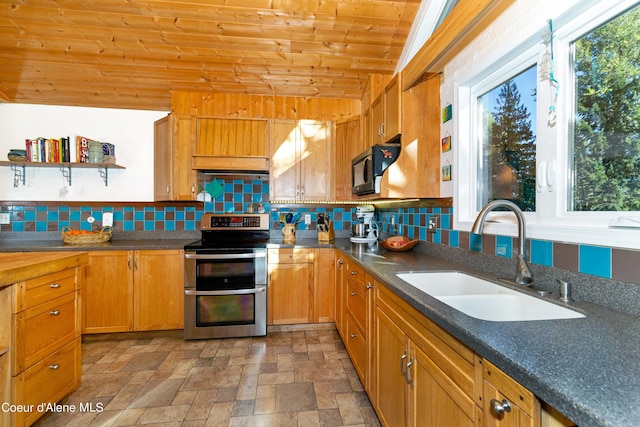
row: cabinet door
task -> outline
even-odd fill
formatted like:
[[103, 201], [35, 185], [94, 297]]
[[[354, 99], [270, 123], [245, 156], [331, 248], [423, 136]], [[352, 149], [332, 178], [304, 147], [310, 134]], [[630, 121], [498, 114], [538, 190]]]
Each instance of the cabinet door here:
[[300, 189], [299, 184], [298, 151], [297, 122], [289, 120], [273, 120], [271, 126], [270, 139], [270, 189], [271, 199], [278, 200], [296, 200], [300, 198], [299, 193]]
[[382, 425], [389, 427], [401, 427], [407, 425], [407, 385], [404, 370], [409, 357], [408, 343], [404, 332], [378, 307], [375, 318], [375, 328], [376, 332], [374, 348], [375, 383], [376, 387], [375, 399], [377, 411]]
[[352, 120], [336, 124], [336, 130], [333, 145], [333, 168], [334, 195], [336, 200], [350, 200], [354, 198], [351, 192], [352, 188], [352, 168], [351, 161], [357, 154], [364, 150], [363, 146], [361, 150], [360, 119]]
[[171, 116], [167, 116], [159, 120], [154, 123], [154, 200], [158, 201], [167, 200], [171, 200], [171, 192], [173, 185], [172, 179], [173, 175], [173, 170], [172, 155], [173, 151], [172, 142], [172, 135]]
[[183, 327], [184, 321], [184, 255], [182, 250], [148, 250], [134, 252], [134, 330], [144, 331], [149, 330], [158, 330], [179, 329]]
[[371, 141], [370, 145], [374, 145], [383, 142], [384, 128], [384, 95], [382, 94], [374, 100], [371, 106]]
[[335, 306], [335, 274], [334, 249], [316, 249], [314, 283], [314, 293], [313, 291], [314, 301], [313, 320], [316, 322], [333, 322], [335, 318], [334, 314]]
[[192, 157], [194, 148], [195, 128], [195, 121], [189, 116], [168, 116], [155, 122], [154, 127], [154, 200], [158, 201], [185, 200], [196, 200], [197, 175], [192, 166]]
[[174, 116], [173, 121], [173, 188], [172, 200], [196, 200], [197, 192], [197, 174], [192, 165], [192, 159], [195, 142], [195, 133], [196, 125], [195, 120], [190, 116]]
[[81, 288], [83, 313], [83, 333], [125, 332], [133, 329], [133, 253], [129, 251], [89, 251], [89, 260], [86, 270], [86, 279], [85, 286]]
[[397, 74], [389, 83], [385, 88], [384, 95], [385, 99], [384, 104], [385, 104], [384, 125], [383, 131], [384, 135], [383, 142], [387, 142], [389, 141], [401, 133], [401, 87], [399, 74]]
[[453, 381], [442, 372], [430, 358], [419, 348], [413, 344], [411, 354], [409, 376], [411, 382], [410, 421], [409, 425], [413, 426], [464, 427], [472, 427], [476, 425], [476, 421], [480, 421], [479, 409], [473, 400], [458, 388]]
[[332, 180], [331, 168], [332, 127], [331, 122], [326, 121], [301, 120], [298, 125], [299, 135], [298, 149], [301, 169], [300, 170], [300, 199], [305, 200], [327, 200], [331, 199]]
[[345, 333], [345, 329], [346, 307], [344, 286], [346, 282], [346, 275], [347, 265], [344, 260], [344, 256], [341, 252], [337, 252], [336, 257], [336, 292], [335, 315], [335, 323], [337, 329], [344, 342], [346, 336]]
[[292, 263], [290, 264], [269, 264], [268, 305], [268, 324], [272, 325], [287, 324], [310, 323], [312, 319], [312, 301], [313, 265], [306, 263]]

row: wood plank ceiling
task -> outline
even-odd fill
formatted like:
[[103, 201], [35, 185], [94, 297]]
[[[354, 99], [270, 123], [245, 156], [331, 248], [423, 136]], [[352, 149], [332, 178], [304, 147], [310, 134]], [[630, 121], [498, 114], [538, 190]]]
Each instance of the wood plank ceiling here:
[[391, 74], [399, 59], [421, 0], [98, 0], [0, 0], [0, 98], [6, 102], [164, 110], [170, 110], [170, 91], [180, 91], [360, 99], [370, 73]]

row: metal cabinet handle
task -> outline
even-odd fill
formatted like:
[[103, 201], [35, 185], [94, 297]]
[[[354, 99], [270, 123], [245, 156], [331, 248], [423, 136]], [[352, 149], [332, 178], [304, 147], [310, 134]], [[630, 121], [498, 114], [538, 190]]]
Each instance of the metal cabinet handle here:
[[50, 313], [51, 316], [58, 316], [60, 313], [60, 311], [58, 310], [51, 310]]
[[502, 400], [502, 402], [496, 399], [492, 399], [490, 402], [490, 407], [491, 411], [495, 413], [497, 415], [502, 415], [506, 412], [510, 412], [511, 408], [510, 404], [507, 399]]
[[132, 258], [131, 260], [131, 255], [129, 255], [127, 261], [127, 266], [130, 271], [131, 269], [131, 264]]
[[342, 259], [338, 259], [337, 262], [337, 269], [340, 270], [341, 270], [341, 266], [345, 263], [344, 262]]
[[191, 192], [193, 195], [195, 192], [195, 185], [192, 185]]
[[54, 370], [56, 370], [60, 368], [60, 365], [58, 364], [51, 364], [50, 366], [49, 364], [49, 369]]
[[413, 358], [411, 357], [409, 361], [406, 365], [405, 374], [405, 379], [408, 384], [412, 387], [413, 387], [413, 381], [411, 377], [410, 369], [414, 362]]
[[352, 338], [356, 338], [357, 336], [357, 334], [353, 333], [349, 336]]
[[350, 296], [356, 296], [357, 294], [357, 292], [356, 291], [352, 291], [350, 294], [352, 295]]
[[166, 187], [166, 192], [169, 193], [170, 193], [170, 187], [168, 184]]
[[60, 288], [61, 285], [58, 283], [53, 283], [49, 285], [51, 289], [56, 289]]
[[289, 254], [289, 258], [293, 258], [295, 256], [293, 254]]
[[351, 273], [350, 271], [351, 275], [355, 275], [359, 272], [355, 271], [351, 271]]
[[400, 366], [401, 374], [403, 375], [407, 375], [405, 374], [405, 370], [406, 364], [404, 363], [404, 359], [406, 359], [408, 355], [406, 348], [404, 352], [404, 353], [400, 358]]
[[372, 289], [373, 287], [374, 286], [370, 283], [367, 283], [366, 288], [367, 289]]

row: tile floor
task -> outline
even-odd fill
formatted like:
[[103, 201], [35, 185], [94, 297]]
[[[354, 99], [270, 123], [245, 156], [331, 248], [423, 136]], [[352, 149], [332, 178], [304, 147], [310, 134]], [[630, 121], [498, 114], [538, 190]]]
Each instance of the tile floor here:
[[310, 327], [285, 327], [271, 328], [267, 337], [184, 341], [179, 334], [171, 333], [110, 339], [86, 339], [83, 345], [82, 386], [60, 403], [77, 406], [91, 404], [102, 411], [92, 412], [69, 411], [46, 415], [37, 422], [36, 426], [119, 426], [142, 425], [181, 426], [374, 426], [380, 425], [337, 332], [332, 325], [315, 325]]

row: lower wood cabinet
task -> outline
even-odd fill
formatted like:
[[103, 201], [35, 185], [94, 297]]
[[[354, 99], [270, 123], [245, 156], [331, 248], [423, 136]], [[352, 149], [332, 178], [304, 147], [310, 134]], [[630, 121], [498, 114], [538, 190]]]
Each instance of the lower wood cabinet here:
[[[11, 350], [3, 356], [0, 371], [6, 370], [9, 354], [11, 379], [10, 398], [6, 395], [8, 390], [0, 391], [0, 396], [4, 395], [4, 402], [9, 402], [14, 405], [21, 405], [22, 410], [0, 415], [0, 424], [20, 427], [31, 425], [46, 412], [46, 405], [57, 402], [80, 385], [81, 377], [80, 299], [79, 293], [84, 277], [84, 267], [70, 268], [17, 283], [10, 287], [12, 305], [8, 308], [6, 299], [8, 288], [3, 292], [4, 296], [0, 304], [0, 308], [9, 310], [12, 319], [7, 323], [11, 326]], [[0, 332], [3, 336], [6, 332]]]
[[335, 250], [330, 248], [319, 248], [314, 250], [314, 276], [313, 299], [313, 321], [319, 323], [334, 322], [335, 318], [335, 296], [336, 292], [335, 269]]
[[482, 410], [478, 403], [481, 395], [476, 388], [481, 372], [479, 360], [471, 351], [421, 315], [384, 287], [380, 286], [377, 290], [375, 319], [374, 358], [374, 372], [375, 382], [374, 405], [382, 424], [390, 427], [403, 426], [482, 426]]
[[87, 269], [87, 283], [83, 290], [83, 333], [102, 333], [156, 330], [181, 329], [184, 323], [184, 254], [182, 250], [138, 250], [134, 251], [89, 251], [89, 263]]
[[268, 281], [267, 296], [268, 300], [267, 319], [267, 325], [298, 324], [313, 323], [313, 261], [314, 257], [313, 250], [306, 248], [286, 248], [284, 249], [268, 249]]

